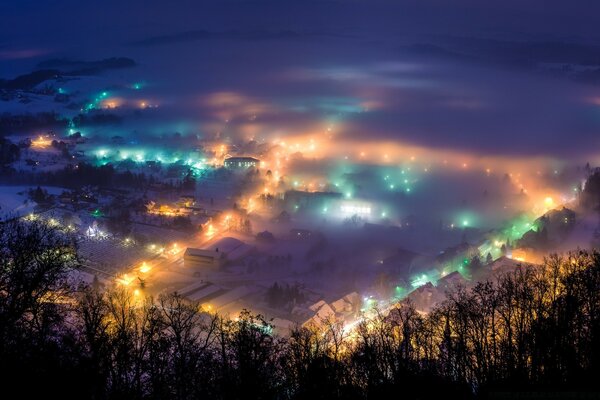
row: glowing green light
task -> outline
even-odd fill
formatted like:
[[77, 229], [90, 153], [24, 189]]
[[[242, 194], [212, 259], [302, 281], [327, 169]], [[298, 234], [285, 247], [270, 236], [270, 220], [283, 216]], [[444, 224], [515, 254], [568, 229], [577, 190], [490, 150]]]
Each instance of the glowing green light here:
[[414, 288], [422, 286], [428, 283], [429, 280], [428, 279], [427, 275], [423, 274], [421, 276], [417, 277], [411, 281], [411, 286]]
[[350, 192], [348, 192], [345, 194], [347, 198], [351, 198], [351, 196], [352, 196]]
[[469, 225], [469, 221], [467, 220], [463, 220], [462, 224], [463, 226], [467, 226]]
[[406, 192], [410, 192], [412, 190], [410, 188], [406, 188]]
[[394, 189], [395, 187], [395, 185], [394, 184], [390, 184], [389, 187], [390, 189]]

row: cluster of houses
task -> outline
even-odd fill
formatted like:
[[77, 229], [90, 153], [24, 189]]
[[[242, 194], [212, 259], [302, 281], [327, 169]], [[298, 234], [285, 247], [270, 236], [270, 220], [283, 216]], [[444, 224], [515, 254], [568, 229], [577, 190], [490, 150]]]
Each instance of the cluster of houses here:
[[468, 281], [457, 271], [455, 271], [439, 279], [435, 286], [432, 282], [428, 282], [409, 293], [405, 298], [411, 302], [417, 311], [421, 313], [428, 313], [437, 305], [445, 300], [448, 292], [454, 291], [460, 287], [468, 287], [476, 282], [489, 280], [493, 282], [503, 275], [514, 271], [521, 268], [537, 268], [538, 265], [503, 256], [499, 258], [491, 263], [484, 266], [479, 270], [473, 272], [473, 279]]

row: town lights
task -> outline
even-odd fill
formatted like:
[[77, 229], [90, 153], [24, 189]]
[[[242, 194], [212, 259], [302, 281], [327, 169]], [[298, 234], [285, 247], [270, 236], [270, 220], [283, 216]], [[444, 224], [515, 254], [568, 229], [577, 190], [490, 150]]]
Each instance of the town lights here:
[[177, 254], [181, 249], [180, 248], [177, 243], [173, 243], [171, 250], [169, 252], [173, 255]]
[[31, 141], [31, 147], [33, 148], [40, 149], [44, 149], [50, 146], [52, 142], [51, 141], [48, 136], [41, 136], [41, 134], [38, 138]]
[[209, 224], [207, 228], [207, 231], [205, 232], [205, 236], [209, 238], [213, 237], [215, 235], [216, 231], [213, 226], [212, 224]]
[[151, 267], [145, 262], [143, 262], [139, 269], [140, 272], [142, 273], [146, 273], [150, 271], [151, 269]]
[[122, 285], [125, 286], [129, 286], [133, 280], [134, 278], [134, 277], [128, 274], [123, 274], [121, 277], [117, 278], [117, 282]]

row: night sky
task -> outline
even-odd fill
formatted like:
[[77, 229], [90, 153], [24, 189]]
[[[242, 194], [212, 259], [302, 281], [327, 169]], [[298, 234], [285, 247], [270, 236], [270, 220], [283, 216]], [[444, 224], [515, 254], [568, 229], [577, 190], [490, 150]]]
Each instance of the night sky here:
[[[216, 118], [239, 119], [258, 114], [258, 130], [285, 135], [312, 129], [316, 123], [343, 123], [343, 135], [350, 140], [394, 141], [425, 147], [488, 154], [574, 158], [594, 157], [600, 140], [600, 2], [528, 1], [435, 0], [261, 1], [185, 1], [111, 0], [95, 2], [76, 0], [4, 1], [0, 3], [0, 77], [9, 78], [33, 70], [39, 62], [49, 59], [93, 60], [116, 56], [131, 57], [140, 65], [132, 72], [146, 80], [170, 116], [208, 122]], [[220, 109], [224, 102], [236, 110], [232, 116]], [[236, 128], [243, 134], [249, 128], [240, 121]]]

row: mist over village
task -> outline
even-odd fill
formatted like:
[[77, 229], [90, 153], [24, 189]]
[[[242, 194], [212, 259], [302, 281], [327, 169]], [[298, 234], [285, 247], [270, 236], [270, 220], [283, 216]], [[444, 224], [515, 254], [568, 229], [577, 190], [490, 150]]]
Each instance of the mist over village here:
[[600, 5], [593, 1], [359, 0], [230, 0], [124, 1], [24, 0], [1, 2], [0, 8], [0, 143], [0, 398], [123, 399], [575, 399], [600, 397], [600, 53]]

